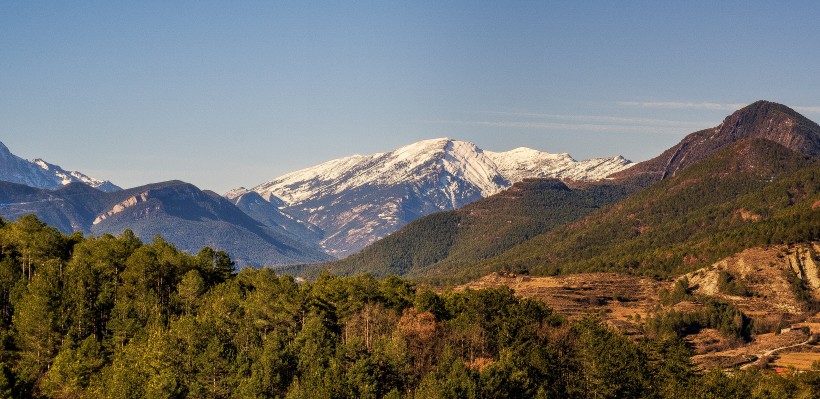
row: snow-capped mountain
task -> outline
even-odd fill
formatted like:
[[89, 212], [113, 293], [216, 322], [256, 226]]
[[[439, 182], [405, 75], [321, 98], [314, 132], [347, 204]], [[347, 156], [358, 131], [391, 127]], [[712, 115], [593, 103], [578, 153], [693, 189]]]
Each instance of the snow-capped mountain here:
[[556, 178], [568, 180], [582, 181], [601, 180], [613, 173], [631, 166], [631, 162], [621, 156], [605, 158], [595, 158], [576, 162], [568, 153], [552, 154], [524, 147], [520, 147], [506, 152], [495, 152], [487, 151], [483, 152], [496, 164], [499, 173], [506, 179], [512, 183], [520, 181], [526, 178]]
[[122, 189], [109, 181], [105, 181], [94, 178], [77, 171], [66, 171], [57, 165], [51, 164], [39, 158], [32, 161], [31, 162], [38, 166], [53, 176], [60, 179], [60, 185], [66, 185], [76, 181], [98, 189], [105, 192], [118, 191]]
[[109, 181], [98, 180], [76, 171], [67, 171], [58, 166], [39, 159], [29, 161], [12, 154], [6, 146], [0, 141], [0, 180], [26, 185], [32, 187], [44, 189], [54, 189], [75, 182], [79, 182], [106, 192], [112, 192], [122, 189]]
[[[285, 175], [248, 190], [238, 188], [225, 196], [236, 198], [252, 190], [270, 202], [282, 202], [276, 208], [325, 231], [321, 243], [327, 252], [335, 256], [344, 256], [356, 251], [418, 218], [434, 212], [455, 209], [508, 188], [514, 183], [530, 177], [554, 177], [577, 180], [596, 180], [631, 166], [631, 162], [621, 157], [576, 161], [567, 154], [551, 154], [525, 148], [504, 152], [485, 152], [472, 143], [443, 138], [417, 142], [389, 152], [366, 155], [357, 155], [330, 161]], [[261, 221], [258, 213], [254, 217]]]

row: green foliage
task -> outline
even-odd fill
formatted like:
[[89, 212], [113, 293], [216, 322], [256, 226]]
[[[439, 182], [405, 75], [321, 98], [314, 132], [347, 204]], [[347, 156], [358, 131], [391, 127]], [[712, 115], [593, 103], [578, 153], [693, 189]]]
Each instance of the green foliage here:
[[496, 268], [512, 265], [525, 268], [534, 274], [547, 274], [598, 271], [614, 271], [656, 276], [679, 275], [705, 266], [725, 257], [751, 247], [814, 241], [820, 239], [820, 210], [815, 205], [820, 199], [820, 167], [796, 153], [764, 139], [740, 142], [666, 180], [661, 181], [609, 207], [599, 210], [580, 222], [564, 226], [534, 238], [486, 262]]
[[645, 392], [649, 390], [649, 371], [646, 355], [640, 348], [621, 335], [615, 333], [608, 329], [595, 319], [587, 318], [574, 325], [574, 331], [579, 349], [579, 355], [577, 360], [583, 371], [577, 389], [581, 390], [585, 397], [608, 398], [640, 397]]
[[718, 277], [718, 288], [720, 291], [729, 295], [740, 296], [746, 297], [751, 295], [751, 292], [744, 282], [731, 274], [724, 270], [720, 270]]
[[807, 286], [806, 282], [797, 275], [794, 271], [790, 270], [784, 270], [783, 272], [784, 276], [789, 283], [791, 291], [794, 295], [796, 300], [801, 303], [809, 303], [813, 301], [813, 297], [811, 288]]
[[695, 299], [691, 292], [688, 278], [685, 276], [677, 280], [676, 280], [671, 290], [662, 290], [660, 293], [660, 298], [662, 303], [667, 306], [671, 306], [684, 301], [690, 301]]
[[[636, 342], [614, 331], [592, 317], [571, 323], [540, 302], [520, 298], [507, 288], [435, 293], [393, 276], [379, 280], [370, 275], [339, 277], [326, 273], [309, 283], [297, 284], [291, 276], [279, 276], [269, 269], [245, 269], [237, 274], [226, 271], [231, 259], [207, 249], [192, 257], [159, 238], [146, 245], [127, 232], [118, 237], [108, 235], [96, 238], [66, 237], [33, 220], [26, 219], [27, 238], [10, 234], [18, 222], [1, 225], [0, 280], [8, 313], [0, 330], [0, 396], [18, 398], [217, 398], [240, 397], [269, 398], [541, 398], [651, 398], [710, 397], [715, 392], [728, 395], [775, 397], [805, 395], [820, 386], [810, 374], [785, 379], [773, 374], [727, 376], [711, 373], [701, 376], [691, 366], [688, 349], [677, 336], [698, 326], [710, 326], [743, 337], [749, 321], [725, 303], [707, 303], [701, 314], [649, 321], [649, 325], [673, 325], [671, 337]], [[21, 242], [32, 237], [50, 237], [45, 245]], [[37, 251], [20, 249], [39, 245]]]
[[751, 339], [752, 326], [751, 319], [729, 302], [708, 298], [700, 309], [694, 311], [686, 312], [672, 310], [647, 320], [646, 329], [655, 336], [664, 338], [673, 337], [683, 337], [690, 334], [694, 334], [705, 328], [711, 328], [716, 329], [727, 338], [749, 340]]
[[[505, 192], [477, 201], [458, 210], [433, 214], [419, 219], [358, 253], [329, 264], [335, 273], [348, 274], [366, 272], [381, 276], [392, 274], [445, 282], [458, 281], [488, 273], [492, 270], [478, 266], [478, 261], [495, 256], [520, 243], [559, 226], [579, 219], [606, 204], [612, 203], [634, 191], [634, 187], [601, 183], [572, 189], [557, 180], [540, 180], [534, 179], [518, 183]], [[506, 270], [518, 273], [527, 273], [527, 268], [505, 265]]]

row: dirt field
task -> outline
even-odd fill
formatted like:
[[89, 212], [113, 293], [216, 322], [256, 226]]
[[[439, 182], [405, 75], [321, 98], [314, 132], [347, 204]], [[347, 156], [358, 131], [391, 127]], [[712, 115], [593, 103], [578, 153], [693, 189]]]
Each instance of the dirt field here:
[[786, 368], [793, 367], [794, 369], [802, 371], [811, 370], [813, 362], [820, 361], [820, 352], [799, 352], [795, 353], [788, 353], [780, 355], [776, 360], [772, 362], [772, 366]]
[[688, 337], [687, 341], [693, 344], [696, 354], [693, 359], [700, 369], [725, 368], [748, 366], [766, 367], [777, 355], [776, 349], [794, 347], [791, 350], [796, 350], [804, 346], [793, 347], [806, 341], [810, 338], [799, 330], [795, 330], [780, 334], [769, 333], [757, 335], [751, 343], [745, 344], [740, 344], [728, 341], [720, 336], [715, 330], [708, 329]]
[[579, 318], [589, 314], [599, 314], [605, 320], [628, 334], [638, 331], [641, 322], [659, 303], [658, 294], [661, 288], [669, 286], [669, 282], [660, 282], [653, 279], [613, 273], [591, 273], [551, 277], [536, 277], [493, 274], [457, 288], [457, 290], [507, 286], [515, 290], [518, 295], [543, 301], [552, 307], [554, 311], [572, 318]]

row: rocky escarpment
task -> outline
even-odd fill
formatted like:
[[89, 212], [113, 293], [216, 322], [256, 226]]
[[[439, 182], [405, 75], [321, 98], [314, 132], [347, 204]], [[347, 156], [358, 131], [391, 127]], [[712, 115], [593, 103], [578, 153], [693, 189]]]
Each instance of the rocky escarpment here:
[[780, 246], [768, 248], [751, 248], [717, 262], [710, 267], [698, 270], [685, 276], [694, 292], [704, 295], [730, 299], [752, 314], [766, 314], [776, 312], [798, 314], [808, 305], [805, 300], [814, 301], [820, 300], [820, 244], [816, 242], [791, 246]]

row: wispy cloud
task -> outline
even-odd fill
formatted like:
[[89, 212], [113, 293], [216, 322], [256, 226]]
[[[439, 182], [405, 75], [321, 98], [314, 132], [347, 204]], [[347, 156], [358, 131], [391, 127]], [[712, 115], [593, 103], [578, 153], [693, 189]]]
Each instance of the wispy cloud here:
[[425, 123], [471, 126], [489, 126], [502, 128], [531, 129], [554, 131], [629, 133], [676, 134], [685, 133], [711, 126], [710, 122], [689, 121], [600, 115], [568, 114], [557, 114], [526, 112], [480, 111], [469, 114], [484, 116], [466, 120], [443, 120], [425, 121]]
[[[616, 103], [621, 106], [661, 109], [684, 110], [705, 110], [734, 111], [744, 107], [749, 104], [741, 103], [724, 103], [702, 102], [651, 102], [629, 101], [621, 101]], [[820, 106], [789, 106], [793, 109], [802, 113], [820, 113]]]
[[483, 114], [544, 119], [579, 121], [584, 123], [588, 123], [592, 122], [604, 124], [616, 124], [629, 125], [652, 126], [687, 127], [702, 127], [707, 125], [711, 122], [695, 121], [687, 121], [660, 119], [627, 117], [592, 115], [576, 115], [514, 112], [484, 111]]
[[590, 123], [568, 123], [546, 122], [520, 121], [502, 120], [498, 121], [480, 120], [471, 121], [457, 120], [438, 120], [434, 121], [427, 121], [428, 123], [458, 125], [469, 126], [489, 126], [505, 128], [516, 128], [546, 130], [557, 131], [581, 131], [621, 133], [625, 132], [675, 134], [686, 133], [679, 128], [667, 126], [633, 125], [600, 124]]
[[621, 101], [616, 104], [623, 106], [627, 106], [645, 108], [672, 109], [693, 109], [716, 110], [736, 110], [749, 104], [735, 103], [724, 103], [702, 102], [649, 102], [627, 101]]

